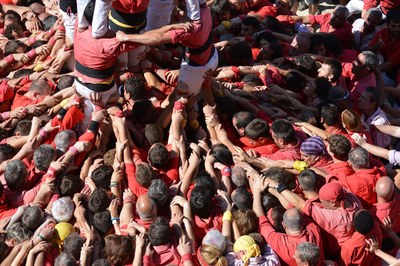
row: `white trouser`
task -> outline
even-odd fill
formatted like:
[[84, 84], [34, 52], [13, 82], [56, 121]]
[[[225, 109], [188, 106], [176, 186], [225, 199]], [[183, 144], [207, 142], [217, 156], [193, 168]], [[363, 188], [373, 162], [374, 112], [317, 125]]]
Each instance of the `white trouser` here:
[[196, 20], [200, 20], [200, 7], [199, 0], [185, 0], [186, 5], [187, 15], [192, 21]]
[[127, 68], [135, 66], [139, 64], [141, 60], [140, 59], [139, 54], [143, 53], [146, 47], [147, 46], [143, 45], [131, 50], [123, 53], [118, 56], [118, 71], [123, 71]]
[[[112, 5], [112, 1], [108, 0], [96, 0], [92, 24], [92, 37], [97, 38], [102, 37], [108, 30], [108, 14]], [[78, 24], [78, 28], [85, 28], [89, 26], [89, 22], [86, 19], [84, 15], [84, 11], [86, 7], [90, 0], [77, 0]]]
[[204, 80], [204, 73], [210, 69], [215, 70], [218, 66], [218, 52], [215, 50], [213, 55], [205, 66], [190, 66], [187, 62], [183, 60], [180, 67], [179, 76], [178, 80], [183, 82], [188, 85], [188, 92], [189, 96], [194, 96], [200, 93], [202, 84]]
[[173, 0], [150, 0], [149, 3], [147, 10], [146, 17], [146, 25], [145, 30], [148, 31], [155, 29], [157, 29], [170, 24], [172, 12], [175, 6]]
[[354, 13], [361, 13], [363, 9], [364, 5], [364, 2], [361, 0], [350, 0], [346, 6], [349, 11], [349, 15], [352, 15]]
[[117, 88], [115, 84], [112, 88], [106, 91], [102, 92], [95, 92], [91, 90], [79, 82], [75, 81], [76, 91], [79, 95], [83, 97], [84, 101], [84, 118], [80, 123], [79, 127], [79, 131], [80, 133], [84, 133], [87, 129], [89, 125], [91, 119], [91, 115], [95, 108], [94, 104], [91, 102], [90, 97], [91, 99], [91, 94], [96, 93], [100, 95], [101, 101], [104, 106], [106, 105], [110, 97], [113, 93], [117, 92]]
[[59, 9], [60, 14], [61, 13], [63, 20], [63, 24], [65, 28], [66, 32], [66, 35], [70, 40], [72, 44], [74, 41], [74, 26], [77, 18], [77, 14], [71, 13], [67, 13]]

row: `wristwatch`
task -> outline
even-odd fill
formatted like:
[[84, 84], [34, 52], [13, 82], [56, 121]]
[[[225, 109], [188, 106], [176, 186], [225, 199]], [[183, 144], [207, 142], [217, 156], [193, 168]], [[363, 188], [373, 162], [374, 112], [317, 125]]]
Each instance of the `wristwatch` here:
[[282, 184], [279, 184], [275, 186], [274, 189], [279, 193], [280, 193], [288, 188], [286, 186]]

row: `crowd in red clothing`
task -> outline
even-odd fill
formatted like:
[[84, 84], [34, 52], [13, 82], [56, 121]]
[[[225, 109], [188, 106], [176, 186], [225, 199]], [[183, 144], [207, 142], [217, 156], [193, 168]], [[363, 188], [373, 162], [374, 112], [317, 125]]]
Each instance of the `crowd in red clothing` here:
[[[299, 16], [296, 2], [288, 0], [180, 0], [117, 0], [113, 1], [87, 0], [0, 0], [0, 76], [0, 265], [217, 265], [365, 265], [396, 264], [400, 245], [400, 154], [397, 150], [400, 133], [400, 48], [400, 7], [398, 1], [366, 1], [361, 14], [354, 15], [342, 4], [326, 13]], [[314, 1], [310, 10], [316, 11], [318, 4]]]

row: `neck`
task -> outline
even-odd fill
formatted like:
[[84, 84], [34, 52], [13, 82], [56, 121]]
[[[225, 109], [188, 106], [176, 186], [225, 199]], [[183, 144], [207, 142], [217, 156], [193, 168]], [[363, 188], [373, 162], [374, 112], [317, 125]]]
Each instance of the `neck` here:
[[313, 191], [304, 191], [303, 189], [303, 193], [306, 199], [314, 199], [319, 197], [317, 192]]
[[374, 109], [369, 109], [363, 110], [363, 114], [364, 113], [366, 118], [368, 118], [372, 116], [377, 110], [379, 108], [372, 108]]
[[379, 197], [378, 195], [377, 200], [377, 202], [380, 203], [388, 203], [392, 201], [392, 198], [386, 197]]

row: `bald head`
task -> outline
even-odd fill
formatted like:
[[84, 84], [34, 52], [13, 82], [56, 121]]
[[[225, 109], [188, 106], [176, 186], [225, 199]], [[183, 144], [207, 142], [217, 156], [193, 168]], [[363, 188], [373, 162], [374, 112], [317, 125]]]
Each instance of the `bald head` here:
[[287, 228], [288, 229], [292, 231], [302, 231], [303, 223], [303, 218], [302, 214], [299, 210], [295, 208], [292, 208], [285, 211], [283, 218], [283, 222], [284, 224]]
[[390, 178], [386, 176], [384, 177], [382, 177], [377, 181], [376, 186], [376, 191], [378, 198], [380, 198], [384, 200], [389, 201], [391, 200], [394, 192], [394, 184], [391, 178]]
[[153, 199], [151, 198], [146, 194], [139, 197], [136, 203], [136, 209], [139, 216], [141, 220], [146, 221], [150, 221], [157, 217], [157, 212], [156, 205]]

